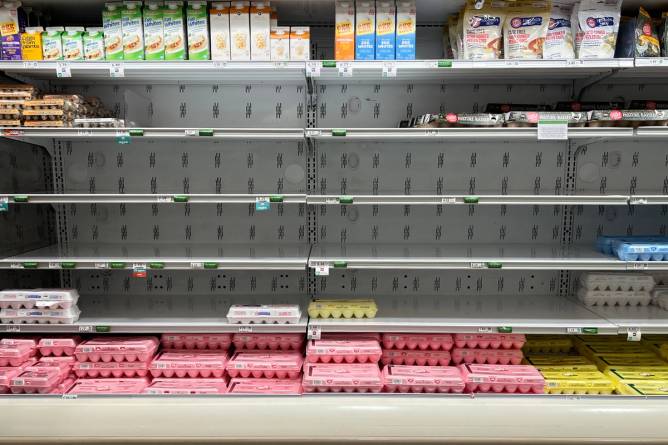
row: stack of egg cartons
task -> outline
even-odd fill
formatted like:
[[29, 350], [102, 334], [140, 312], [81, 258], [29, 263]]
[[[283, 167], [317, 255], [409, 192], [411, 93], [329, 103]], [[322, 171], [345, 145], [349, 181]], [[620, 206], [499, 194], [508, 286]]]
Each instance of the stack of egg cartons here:
[[502, 392], [511, 393], [544, 393], [545, 380], [539, 371], [534, 367], [530, 365], [496, 365], [474, 364], [461, 364], [460, 368], [467, 392], [493, 392], [498, 393]]
[[36, 93], [34, 86], [30, 85], [12, 84], [8, 85], [0, 85], [0, 126], [5, 127], [18, 127], [22, 125], [22, 112], [25, 101], [33, 99]]
[[164, 349], [156, 356], [150, 364], [150, 372], [154, 379], [150, 386], [146, 388], [144, 392], [150, 394], [222, 394], [227, 392], [227, 381], [224, 374], [225, 368], [229, 357], [228, 350], [231, 344], [231, 334], [162, 334], [161, 342]]
[[34, 340], [26, 343], [13, 338], [0, 339], [0, 394], [8, 393], [11, 389], [10, 386], [11, 380], [21, 374], [29, 366], [35, 364], [37, 360], [33, 357], [36, 355], [36, 348]]
[[[663, 365], [657, 364], [650, 364], [631, 366], [608, 366], [604, 371], [617, 385], [616, 389], [618, 393], [628, 395], [668, 395], [668, 363]], [[664, 360], [668, 359], [668, 335], [646, 335], [642, 336], [642, 343], [650, 350], [656, 353], [660, 358]]]
[[72, 324], [78, 320], [80, 313], [77, 304], [79, 297], [78, 292], [74, 289], [36, 289], [32, 290], [8, 290], [0, 291], [0, 320], [5, 324], [37, 323], [52, 324]]
[[579, 278], [579, 288], [577, 293], [578, 299], [587, 306], [624, 306], [628, 305], [635, 306], [639, 305], [646, 306], [652, 301], [652, 292], [655, 286], [654, 278], [650, 275], [639, 273], [582, 273]]
[[489, 334], [481, 333], [479, 334], [455, 334], [454, 339], [455, 346], [451, 353], [453, 364], [465, 364], [514, 365], [522, 364], [523, 355], [521, 349], [525, 341], [525, 336], [522, 334]]
[[75, 351], [76, 360], [73, 369], [78, 378], [79, 378], [70, 392], [75, 394], [94, 393], [116, 393], [123, 390], [126, 386], [134, 389], [141, 388], [140, 393], [149, 383], [147, 378], [149, 366], [159, 346], [159, 340], [155, 337], [110, 336], [92, 338], [76, 346]]
[[655, 286], [652, 292], [652, 304], [653, 304], [665, 310], [668, 310], [668, 274], [654, 274]]
[[363, 334], [335, 334], [325, 335], [319, 340], [309, 340], [306, 347], [306, 363], [304, 367], [303, 387], [305, 392], [380, 392], [383, 387], [383, 378], [378, 364], [382, 354], [378, 334]]

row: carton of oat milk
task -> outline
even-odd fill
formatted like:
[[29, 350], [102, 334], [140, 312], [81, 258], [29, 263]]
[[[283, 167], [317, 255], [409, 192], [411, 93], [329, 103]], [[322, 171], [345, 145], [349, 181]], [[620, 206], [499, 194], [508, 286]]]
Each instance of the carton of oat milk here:
[[230, 2], [212, 2], [209, 13], [210, 27], [210, 39], [212, 60], [230, 60], [230, 27], [229, 22]]
[[290, 60], [290, 27], [284, 26], [286, 27], [272, 27], [270, 36], [271, 56], [271, 61], [285, 61]]
[[251, 60], [249, 19], [250, 3], [247, 1], [233, 1], [231, 4], [229, 19], [230, 17], [230, 31], [231, 53], [231, 60]]
[[267, 61], [271, 59], [270, 40], [271, 7], [269, 2], [261, 1], [251, 1], [250, 16], [251, 50], [251, 60]]

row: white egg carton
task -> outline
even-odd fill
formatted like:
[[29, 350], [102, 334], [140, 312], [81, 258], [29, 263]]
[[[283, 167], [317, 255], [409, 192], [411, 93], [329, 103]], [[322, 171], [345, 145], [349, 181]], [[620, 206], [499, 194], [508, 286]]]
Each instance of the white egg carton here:
[[655, 282], [656, 286], [668, 286], [668, 273], [654, 273], [653, 275]]
[[55, 310], [48, 309], [44, 310], [40, 309], [0, 309], [0, 321], [4, 324], [72, 324], [79, 319], [80, 311], [76, 306], [71, 308]]
[[668, 285], [663, 286], [658, 286], [653, 290], [652, 295], [652, 303], [657, 306], [665, 310], [668, 310]]
[[32, 290], [8, 290], [0, 291], [0, 309], [69, 309], [76, 305], [79, 298], [78, 292], [74, 289], [34, 289]]
[[651, 291], [655, 285], [655, 281], [653, 276], [640, 273], [582, 273], [579, 278], [580, 287], [590, 290], [597, 291]]
[[579, 300], [587, 306], [624, 306], [628, 305], [633, 306], [645, 306], [651, 303], [652, 298], [650, 291], [603, 291], [587, 290], [580, 288], [577, 294]]
[[248, 323], [260, 324], [264, 323], [269, 324], [291, 324], [298, 323], [301, 318], [301, 311], [298, 305], [232, 305], [229, 310], [227, 316], [228, 322], [233, 324]]

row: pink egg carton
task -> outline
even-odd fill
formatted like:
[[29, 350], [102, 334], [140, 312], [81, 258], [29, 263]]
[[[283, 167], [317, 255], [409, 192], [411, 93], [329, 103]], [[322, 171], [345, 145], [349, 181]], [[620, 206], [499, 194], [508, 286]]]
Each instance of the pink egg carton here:
[[303, 358], [302, 354], [298, 352], [278, 351], [248, 350], [242, 350], [234, 353], [227, 366], [227, 372], [232, 377], [241, 377], [245, 378], [249, 377], [258, 378], [296, 379], [299, 377], [303, 363]]
[[9, 387], [12, 393], [17, 394], [23, 393], [30, 394], [34, 393], [47, 394], [57, 387], [64, 379], [68, 375], [61, 370], [53, 367], [45, 367], [39, 370], [29, 371], [24, 371], [20, 374], [10, 379]]
[[21, 343], [12, 345], [6, 344], [0, 344], [0, 367], [14, 366], [15, 367], [20, 365], [30, 358], [30, 357], [35, 355], [35, 348], [27, 344]]
[[42, 309], [69, 309], [76, 305], [79, 297], [78, 292], [74, 289], [36, 289], [32, 290], [8, 290], [0, 291], [0, 309], [31, 309], [35, 308]]
[[446, 393], [462, 393], [466, 387], [460, 371], [457, 367], [451, 366], [415, 366], [389, 365], [384, 367], [382, 373], [385, 384], [385, 391], [390, 392], [398, 392], [405, 393], [409, 392]]
[[388, 349], [431, 350], [450, 350], [453, 346], [453, 338], [451, 334], [403, 334], [387, 333], [383, 335], [382, 341], [383, 347]]
[[10, 380], [20, 374], [29, 366], [36, 363], [36, 359], [30, 358], [24, 363], [17, 367], [0, 367], [0, 394], [4, 394], [10, 391], [9, 390]]
[[391, 364], [396, 365], [407, 365], [411, 366], [415, 365], [420, 366], [446, 366], [450, 364], [451, 358], [451, 352], [442, 350], [432, 351], [408, 350], [382, 349], [381, 363], [385, 365]]
[[81, 343], [81, 339], [77, 336], [66, 338], [67, 337], [58, 338], [51, 338], [53, 337], [42, 338], [39, 342], [37, 347], [43, 356], [70, 356], [74, 355], [76, 346]]
[[262, 350], [266, 349], [275, 350], [298, 350], [302, 348], [305, 336], [299, 333], [291, 334], [273, 334], [269, 333], [249, 334], [236, 333], [232, 338], [235, 348], [249, 350], [258, 349]]
[[324, 340], [374, 340], [380, 342], [382, 337], [380, 333], [362, 332], [346, 333], [334, 332], [321, 333], [321, 339]]
[[107, 378], [112, 377], [117, 378], [126, 377], [130, 378], [135, 377], [143, 377], [147, 376], [150, 362], [143, 362], [136, 361], [132, 362], [76, 362], [72, 369], [78, 378]]
[[70, 394], [93, 394], [97, 395], [102, 394], [141, 394], [149, 384], [149, 380], [145, 378], [121, 378], [117, 379], [78, 379], [73, 386], [67, 393]]
[[206, 350], [219, 349], [226, 350], [230, 347], [232, 340], [231, 334], [170, 334], [168, 333], [161, 336], [161, 344], [164, 349], [208, 349]]
[[0, 345], [14, 346], [15, 345], [26, 345], [32, 348], [35, 354], [39, 339], [36, 337], [28, 338], [30, 337], [11, 337], [7, 338], [0, 339]]
[[486, 349], [464, 348], [456, 348], [452, 350], [452, 359], [453, 363], [458, 364], [464, 363], [468, 364], [473, 363], [479, 364], [520, 365], [523, 359], [523, 354], [521, 350], [517, 349]]
[[494, 349], [521, 349], [525, 343], [526, 339], [524, 334], [455, 334], [454, 341], [456, 347], [461, 348], [465, 348], [463, 347], [485, 349], [489, 348]]
[[158, 348], [159, 342], [156, 337], [97, 337], [86, 341], [76, 346], [75, 353], [77, 360], [83, 362], [88, 361], [95, 362], [100, 361], [107, 362], [114, 361], [118, 362], [123, 361], [134, 361], [147, 362], [152, 358]]
[[537, 369], [532, 366], [526, 365], [490, 365], [470, 364], [459, 366], [466, 385], [466, 390], [472, 392], [542, 393], [544, 392], [544, 378]]
[[69, 375], [71, 368], [67, 363], [61, 362], [57, 362], [41, 361], [41, 360], [25, 368], [25, 372], [32, 371], [38, 372], [45, 370], [53, 370], [57, 371], [64, 376]]
[[272, 379], [262, 378], [258, 379], [254, 378], [235, 378], [230, 381], [229, 389], [229, 393], [240, 394], [255, 394], [278, 395], [297, 395], [302, 394], [302, 384], [301, 379]]
[[338, 363], [376, 363], [381, 359], [382, 351], [378, 341], [374, 340], [311, 340], [307, 342], [306, 351], [306, 361], [312, 363], [327, 363], [331, 362]]
[[74, 365], [77, 359], [73, 356], [68, 356], [64, 355], [62, 356], [42, 356], [40, 359], [41, 362], [50, 362], [63, 363], [67, 365], [71, 369]]
[[68, 392], [74, 385], [77, 380], [74, 375], [70, 374], [49, 393], [52, 394], [64, 394]]
[[193, 350], [165, 350], [157, 355], [153, 361], [149, 364], [149, 369], [153, 377], [161, 377], [170, 378], [175, 376], [180, 378], [184, 377], [219, 378], [223, 378], [225, 367], [229, 358], [228, 352], [220, 350], [211, 351]]
[[224, 378], [196, 378], [188, 379], [176, 378], [172, 379], [168, 378], [166, 379], [161, 378], [154, 379], [150, 385], [144, 391], [145, 394], [165, 395], [172, 394], [178, 395], [199, 394], [223, 394], [227, 392], [227, 380]]
[[309, 364], [305, 367], [302, 385], [305, 392], [370, 392], [377, 393], [381, 391], [384, 384], [382, 375], [379, 368], [376, 364], [319, 364]]

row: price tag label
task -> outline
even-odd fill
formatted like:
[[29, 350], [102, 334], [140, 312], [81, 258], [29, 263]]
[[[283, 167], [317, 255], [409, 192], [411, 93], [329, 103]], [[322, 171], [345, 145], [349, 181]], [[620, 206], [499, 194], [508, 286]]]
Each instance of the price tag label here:
[[239, 326], [238, 331], [240, 333], [252, 333], [253, 331], [253, 327], [251, 326]]
[[8, 210], [9, 198], [7, 197], [0, 197], [0, 212], [6, 211]]
[[566, 65], [567, 67], [580, 66], [584, 65], [584, 61], [579, 59], [570, 59], [566, 60]]
[[330, 267], [328, 263], [315, 263], [313, 266], [315, 273], [316, 276], [328, 276]]
[[628, 328], [627, 331], [627, 341], [632, 341], [636, 342], [641, 341], [641, 332], [639, 328]]
[[382, 71], [382, 77], [385, 78], [392, 78], [397, 76], [397, 67], [395, 62], [386, 62], [383, 64]]
[[185, 132], [185, 136], [196, 136], [198, 135], [198, 131], [195, 129], [186, 129]]
[[537, 133], [537, 140], [568, 140], [568, 123], [565, 121], [539, 120], [538, 124]]
[[313, 340], [320, 340], [321, 338], [321, 326], [315, 325], [309, 325], [307, 333], [307, 338]]
[[649, 263], [645, 262], [627, 262], [626, 265], [626, 269], [629, 270], [645, 270], [649, 269]]
[[95, 269], [108, 269], [109, 267], [109, 263], [105, 262], [99, 262], [94, 264]]
[[473, 269], [485, 269], [486, 267], [486, 263], [484, 262], [471, 262], [470, 264], [470, 268]]
[[49, 262], [48, 264], [48, 268], [51, 269], [60, 269], [60, 263], [56, 262]]
[[135, 263], [132, 267], [132, 277], [135, 278], [146, 278], [147, 276], [147, 271], [146, 264], [142, 264]]
[[191, 265], [191, 269], [203, 269], [204, 267], [204, 263], [200, 262], [192, 262]]
[[77, 136], [92, 136], [93, 134], [93, 130], [89, 129], [80, 129], [78, 130], [77, 131]]
[[2, 134], [7, 137], [19, 137], [24, 135], [25, 134], [24, 130], [12, 129], [3, 129]]
[[270, 199], [267, 197], [257, 197], [256, 199], [255, 206], [255, 210], [258, 211], [266, 211], [270, 209]]
[[69, 400], [73, 400], [77, 399], [78, 394], [63, 394], [62, 397], [62, 399]]
[[305, 70], [306, 68], [306, 73], [307, 77], [320, 77], [322, 62], [320, 61], [308, 61], [307, 60]]
[[72, 77], [70, 63], [66, 62], [57, 62], [56, 65], [56, 74], [58, 78], [68, 78]]
[[91, 325], [82, 325], [78, 327], [78, 332], [81, 333], [91, 333], [95, 332], [94, 329], [95, 328]]
[[172, 200], [173, 200], [171, 195], [159, 195], [157, 196], [156, 197], [156, 202], [161, 203], [165, 203], [172, 202]]
[[493, 333], [495, 332], [493, 328], [489, 327], [479, 327], [478, 330], [479, 333]]
[[425, 132], [425, 136], [438, 136], [439, 132], [437, 129], [426, 129]]
[[226, 68], [227, 66], [227, 62], [223, 61], [214, 61], [213, 63], [213, 67], [216, 68]]
[[37, 69], [39, 66], [38, 61], [24, 61], [23, 63], [23, 67], [26, 69]]
[[629, 200], [629, 204], [632, 205], [643, 205], [648, 204], [648, 200], [645, 198], [632, 198]]
[[566, 328], [566, 333], [569, 334], [581, 334], [582, 332], [582, 328], [576, 328], [572, 327], [570, 328]]
[[351, 62], [337, 62], [337, 66], [339, 75], [341, 77], [352, 77], [353, 73], [353, 66]]
[[110, 77], [115, 78], [121, 78], [125, 77], [124, 68], [124, 64], [119, 62], [115, 62], [110, 64]]
[[21, 327], [18, 325], [10, 325], [6, 326], [6, 332], [9, 333], [20, 333], [21, 331]]
[[24, 266], [20, 263], [11, 263], [10, 265], [10, 269], [22, 269], [23, 267]]
[[338, 204], [339, 202], [338, 198], [326, 198], [325, 200], [326, 204]]
[[[441, 203], [444, 204], [456, 204], [457, 202], [456, 198], [454, 197], [445, 197], [441, 199]], [[477, 264], [479, 263], [474, 263]]]
[[309, 137], [315, 137], [323, 135], [321, 130], [306, 130], [306, 136]]
[[274, 69], [280, 69], [287, 68], [288, 64], [288, 62], [284, 61], [277, 61], [273, 62]]

